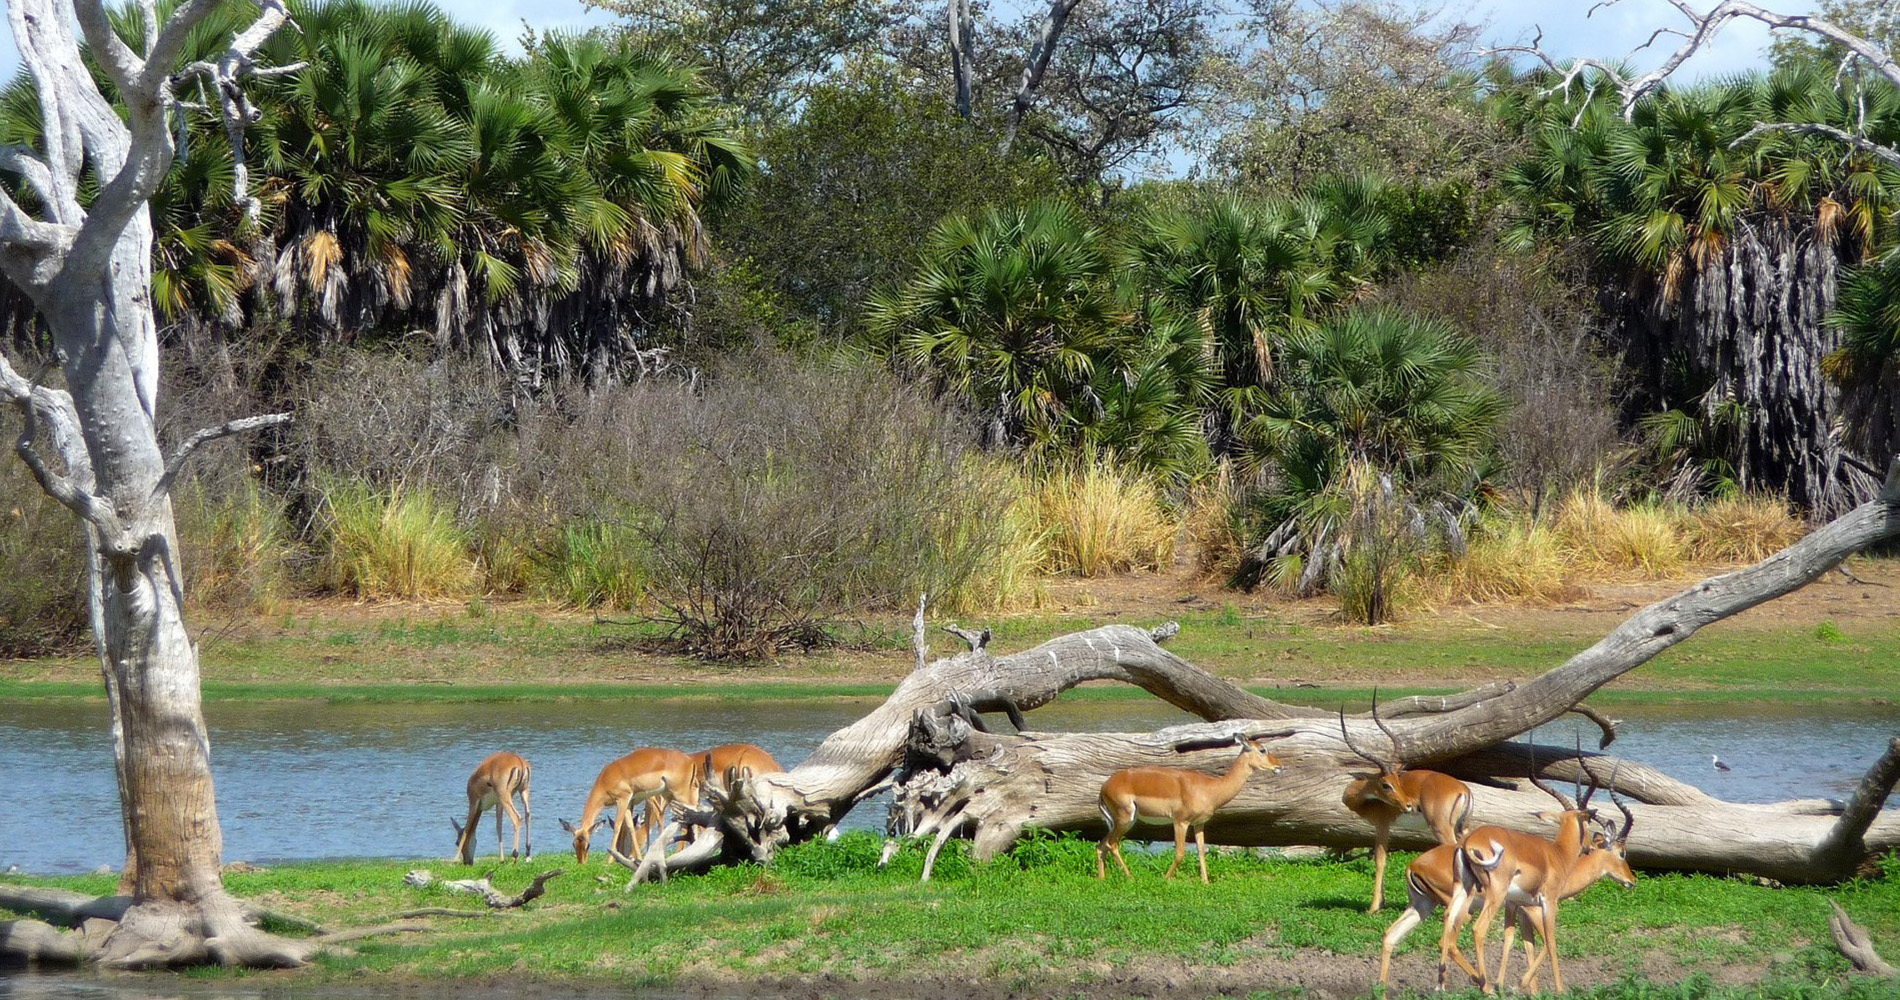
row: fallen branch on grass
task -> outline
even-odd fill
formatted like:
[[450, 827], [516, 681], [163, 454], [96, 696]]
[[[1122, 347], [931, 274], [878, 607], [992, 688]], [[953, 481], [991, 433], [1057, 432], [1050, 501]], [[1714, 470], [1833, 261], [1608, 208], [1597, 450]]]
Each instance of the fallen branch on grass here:
[[545, 894], [545, 882], [564, 874], [564, 869], [554, 869], [535, 876], [530, 886], [517, 895], [511, 897], [503, 894], [492, 886], [488, 878], [494, 873], [493, 868], [478, 879], [439, 880], [427, 869], [416, 869], [404, 875], [403, 883], [420, 888], [437, 885], [451, 892], [475, 894], [481, 896], [488, 906], [495, 909], [509, 909], [521, 907]]
[[1862, 926], [1852, 920], [1838, 903], [1830, 900], [1831, 914], [1829, 918], [1830, 931], [1837, 946], [1857, 971], [1877, 976], [1890, 977], [1900, 976], [1900, 972], [1881, 958], [1875, 950], [1870, 933]]

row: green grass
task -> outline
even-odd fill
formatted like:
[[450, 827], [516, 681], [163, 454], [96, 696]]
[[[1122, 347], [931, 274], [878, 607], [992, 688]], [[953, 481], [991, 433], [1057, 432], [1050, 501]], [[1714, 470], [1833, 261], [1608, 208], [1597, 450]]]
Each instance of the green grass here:
[[[1367, 915], [1369, 860], [1286, 859], [1233, 850], [1210, 857], [1213, 884], [1159, 878], [1165, 857], [1131, 853], [1136, 878], [1095, 881], [1093, 844], [1070, 837], [1035, 836], [995, 863], [974, 864], [956, 843], [941, 859], [933, 883], [918, 883], [922, 850], [908, 848], [885, 870], [875, 868], [880, 838], [859, 833], [783, 851], [773, 867], [737, 866], [623, 892], [626, 872], [597, 861], [549, 883], [549, 895], [521, 910], [474, 920], [436, 920], [432, 934], [366, 940], [355, 955], [324, 958], [314, 977], [469, 978], [532, 971], [536, 976], [658, 986], [684, 981], [833, 976], [861, 980], [978, 977], [1035, 992], [1040, 985], [1097, 983], [1148, 962], [1184, 963], [1197, 972], [1339, 956], [1377, 959], [1380, 936], [1398, 911]], [[1708, 972], [1734, 979], [1738, 968], [1791, 996], [1841, 996], [1844, 964], [1826, 943], [1827, 898], [1837, 899], [1882, 942], [1900, 941], [1900, 863], [1889, 862], [1889, 877], [1828, 889], [1768, 888], [1743, 880], [1694, 875], [1645, 875], [1633, 891], [1603, 883], [1562, 907], [1561, 954], [1580, 974], [1612, 979], [1644, 963], [1648, 978], [1671, 983]], [[443, 862], [355, 861], [296, 865], [226, 876], [233, 892], [332, 928], [380, 922], [403, 910], [428, 906], [480, 909], [469, 897], [402, 885], [403, 872], [423, 866], [448, 879], [469, 871]], [[565, 855], [496, 871], [492, 880], [506, 892], [518, 891], [536, 871], [573, 864]], [[110, 892], [111, 876], [31, 880], [94, 892]], [[1679, 996], [1679, 990], [1643, 980], [1600, 995]], [[1408, 937], [1400, 955], [1430, 955], [1436, 939], [1429, 923]], [[1404, 900], [1402, 854], [1393, 863], [1387, 897]]]

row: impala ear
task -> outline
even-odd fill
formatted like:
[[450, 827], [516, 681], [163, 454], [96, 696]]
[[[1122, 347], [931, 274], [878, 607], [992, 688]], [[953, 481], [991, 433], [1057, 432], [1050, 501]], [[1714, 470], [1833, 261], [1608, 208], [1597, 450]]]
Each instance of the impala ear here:
[[1543, 822], [1555, 825], [1560, 822], [1563, 814], [1561, 813], [1546, 811], [1541, 811], [1534, 814], [1536, 818]]
[[563, 830], [571, 834], [579, 832], [572, 823], [565, 819], [558, 819], [558, 823]]

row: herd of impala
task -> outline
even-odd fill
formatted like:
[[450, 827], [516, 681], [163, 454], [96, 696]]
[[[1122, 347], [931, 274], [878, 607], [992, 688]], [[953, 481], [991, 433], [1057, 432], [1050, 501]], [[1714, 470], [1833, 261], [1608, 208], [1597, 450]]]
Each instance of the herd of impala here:
[[[1467, 784], [1444, 773], [1399, 767], [1353, 745], [1341, 711], [1340, 732], [1350, 750], [1379, 769], [1349, 782], [1342, 803], [1375, 829], [1375, 876], [1370, 913], [1382, 906], [1387, 844], [1392, 826], [1407, 813], [1419, 813], [1440, 842], [1407, 866], [1408, 907], [1384, 934], [1379, 982], [1387, 983], [1392, 952], [1412, 930], [1442, 907], [1446, 912], [1439, 950], [1438, 986], [1443, 989], [1453, 961], [1490, 993], [1506, 978], [1514, 936], [1521, 931], [1527, 964], [1518, 987], [1535, 992], [1540, 968], [1547, 958], [1558, 991], [1565, 989], [1554, 947], [1558, 904], [1606, 877], [1631, 887], [1635, 879], [1627, 860], [1627, 840], [1635, 819], [1610, 782], [1610, 796], [1624, 819], [1620, 827], [1589, 808], [1597, 786], [1579, 784], [1573, 801], [1531, 774], [1530, 781], [1563, 807], [1539, 816], [1557, 827], [1552, 840], [1490, 824], [1467, 830], [1474, 800]], [[647, 746], [605, 765], [596, 779], [578, 825], [562, 820], [580, 863], [586, 862], [594, 829], [611, 822], [613, 851], [637, 859], [643, 855], [645, 836], [672, 802], [696, 807], [702, 786], [715, 778], [783, 771], [765, 749], [739, 742], [691, 754]], [[1216, 776], [1184, 768], [1151, 766], [1122, 769], [1105, 781], [1099, 799], [1108, 834], [1097, 846], [1098, 878], [1106, 878], [1108, 855], [1132, 878], [1119, 844], [1136, 820], [1173, 823], [1175, 855], [1165, 877], [1173, 878], [1185, 857], [1186, 833], [1193, 831], [1203, 883], [1208, 881], [1204, 828], [1217, 811], [1237, 796], [1254, 771], [1280, 772], [1281, 760], [1254, 741], [1238, 739], [1239, 753], [1226, 773]], [[460, 861], [473, 864], [476, 823], [484, 811], [494, 808], [498, 849], [507, 857], [503, 813], [515, 822], [514, 858], [532, 854], [529, 763], [517, 754], [501, 751], [483, 761], [468, 780], [468, 819], [455, 827]], [[1504, 942], [1495, 977], [1488, 976], [1483, 956], [1489, 929], [1500, 908], [1505, 914]], [[1472, 965], [1457, 946], [1458, 936], [1475, 915]], [[644, 804], [646, 817], [636, 822], [634, 810]], [[1375, 695], [1372, 718], [1379, 722]]]

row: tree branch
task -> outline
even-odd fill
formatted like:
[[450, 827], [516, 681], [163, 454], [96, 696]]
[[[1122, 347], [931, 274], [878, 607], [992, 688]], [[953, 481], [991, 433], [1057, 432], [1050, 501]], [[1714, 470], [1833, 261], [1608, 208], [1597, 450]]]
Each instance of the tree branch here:
[[1891, 740], [1885, 753], [1865, 775], [1848, 802], [1834, 828], [1816, 851], [1817, 855], [1858, 859], [1866, 854], [1863, 836], [1880, 811], [1900, 776], [1900, 737]]
[[1761, 135], [1776, 132], [1788, 132], [1797, 134], [1822, 136], [1843, 142], [1879, 158], [1891, 166], [1900, 167], [1900, 152], [1876, 142], [1864, 136], [1848, 132], [1835, 126], [1819, 123], [1758, 123], [1745, 134], [1730, 143], [1729, 148], [1734, 149]]
[[14, 447], [44, 491], [94, 526], [101, 533], [102, 541], [120, 538], [121, 526], [116, 513], [108, 502], [91, 491], [89, 473], [78, 476], [55, 473], [48, 465], [36, 446], [40, 417], [43, 413], [53, 421], [55, 442], [71, 473], [84, 457], [78, 450], [77, 419], [70, 396], [62, 391], [48, 389], [22, 377], [4, 356], [0, 356], [0, 395], [12, 401], [22, 415], [24, 427]]
[[188, 437], [179, 447], [168, 461], [163, 474], [153, 488], [152, 494], [155, 498], [167, 492], [185, 464], [196, 450], [205, 444], [221, 438], [262, 428], [290, 423], [293, 419], [293, 414], [286, 412], [234, 419], [218, 426], [200, 429]]

